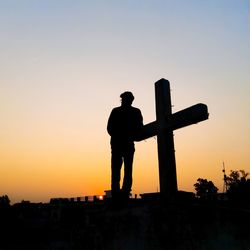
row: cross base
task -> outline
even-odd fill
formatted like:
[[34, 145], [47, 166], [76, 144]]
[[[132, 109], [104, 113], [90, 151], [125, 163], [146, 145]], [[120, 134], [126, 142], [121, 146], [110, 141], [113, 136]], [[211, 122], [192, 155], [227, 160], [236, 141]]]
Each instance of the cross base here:
[[[146, 193], [140, 194], [142, 200], [149, 201], [147, 202], [161, 201], [165, 202], [170, 201], [168, 200], [166, 201], [166, 197], [162, 196], [160, 192], [157, 192], [153, 193]], [[172, 200], [173, 201], [191, 201], [195, 200], [195, 194], [192, 192], [181, 191], [177, 191]]]

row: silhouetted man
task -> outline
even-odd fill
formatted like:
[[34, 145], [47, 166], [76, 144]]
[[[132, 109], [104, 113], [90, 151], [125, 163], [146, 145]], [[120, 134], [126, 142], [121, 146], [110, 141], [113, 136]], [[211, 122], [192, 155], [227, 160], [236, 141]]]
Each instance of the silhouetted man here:
[[[111, 162], [111, 169], [112, 173], [111, 180], [112, 198], [117, 201], [123, 199], [128, 200], [132, 185], [132, 171], [134, 152], [135, 152], [134, 141], [137, 135], [141, 129], [143, 125], [143, 118], [140, 110], [137, 108], [131, 106], [134, 99], [133, 93], [127, 91], [120, 95], [121, 99], [121, 106], [113, 109], [110, 115], [108, 122], [107, 128], [108, 132], [111, 137], [111, 149], [112, 153]], [[123, 162], [124, 164], [124, 177], [123, 182], [122, 189], [120, 189], [120, 174]]]

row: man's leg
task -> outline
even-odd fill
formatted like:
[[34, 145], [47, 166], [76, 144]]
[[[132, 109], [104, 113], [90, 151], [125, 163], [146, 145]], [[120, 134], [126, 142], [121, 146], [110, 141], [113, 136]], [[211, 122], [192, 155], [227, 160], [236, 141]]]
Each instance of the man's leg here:
[[112, 150], [111, 165], [111, 180], [112, 198], [116, 200], [120, 193], [120, 173], [123, 161], [121, 152], [120, 152], [116, 150]]
[[124, 197], [124, 198], [128, 199], [131, 191], [132, 183], [132, 172], [133, 164], [134, 150], [129, 150], [131, 151], [126, 152], [124, 156], [124, 178], [123, 183], [122, 190]]

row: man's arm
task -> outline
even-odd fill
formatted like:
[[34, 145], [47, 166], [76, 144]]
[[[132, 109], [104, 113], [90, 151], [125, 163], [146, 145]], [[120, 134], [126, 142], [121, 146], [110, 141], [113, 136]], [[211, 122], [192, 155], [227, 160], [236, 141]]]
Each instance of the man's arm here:
[[112, 110], [109, 117], [107, 125], [107, 131], [110, 136], [112, 135], [112, 122], [113, 118], [112, 120], [113, 114], [113, 110]]
[[117, 124], [116, 126], [117, 121], [116, 123], [117, 117], [117, 112], [115, 107], [111, 112], [108, 120], [107, 126], [107, 130], [110, 136], [112, 136], [117, 132], [114, 130], [118, 129], [116, 128]]
[[139, 120], [139, 124], [140, 130], [143, 126], [143, 117], [141, 112], [139, 109], [139, 116], [138, 114]]
[[135, 141], [137, 141], [141, 133], [141, 131], [143, 127], [143, 117], [141, 113], [140, 109], [136, 109], [135, 115], [136, 114], [134, 122], [135, 122], [134, 124], [133, 139]]

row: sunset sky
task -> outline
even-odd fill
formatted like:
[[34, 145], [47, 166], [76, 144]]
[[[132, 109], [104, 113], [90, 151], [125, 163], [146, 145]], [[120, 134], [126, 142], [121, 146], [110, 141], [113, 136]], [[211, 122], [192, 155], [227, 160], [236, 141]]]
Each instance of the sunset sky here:
[[[209, 120], [178, 130], [174, 132], [178, 181], [179, 190], [194, 191], [193, 185], [199, 177], [211, 180], [222, 192], [223, 180], [222, 165], [225, 161], [226, 171], [243, 169], [250, 173], [250, 0], [212, 0], [208, 1], [192, 0], [179, 0], [175, 1], [161, 0], [81, 0], [7, 0], [0, 0], [0, 190], [0, 196], [7, 194], [13, 203], [23, 200], [48, 202], [52, 197], [72, 197], [99, 194], [110, 188], [110, 153], [109, 136], [106, 131], [107, 120], [113, 107], [121, 105], [119, 95], [126, 90], [133, 91], [135, 98], [133, 105], [141, 109], [144, 119], [144, 124], [155, 120], [154, 83], [161, 78], [170, 80], [173, 109], [173, 113], [197, 103], [208, 104]], [[156, 192], [159, 188], [156, 137], [136, 144], [133, 181], [133, 193]]]

